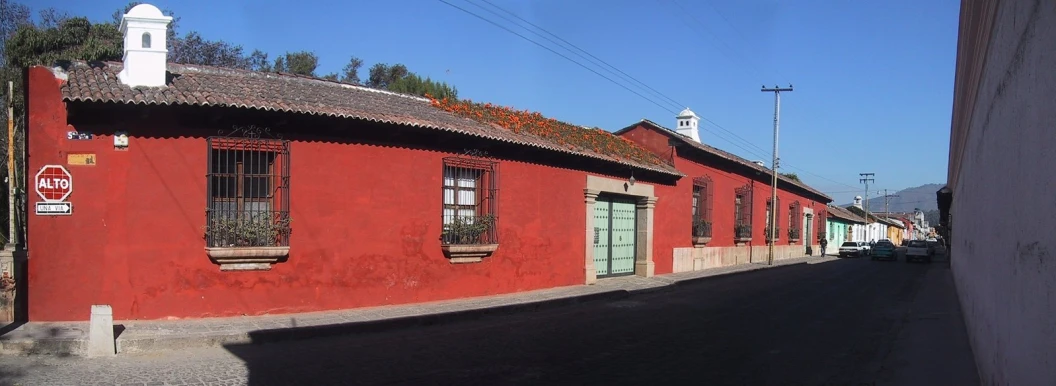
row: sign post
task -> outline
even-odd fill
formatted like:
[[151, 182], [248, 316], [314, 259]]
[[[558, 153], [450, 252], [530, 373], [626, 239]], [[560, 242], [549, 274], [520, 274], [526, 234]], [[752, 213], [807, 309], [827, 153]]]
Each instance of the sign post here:
[[66, 168], [61, 165], [43, 165], [35, 177], [35, 190], [38, 195], [43, 201], [35, 203], [35, 211], [37, 215], [72, 215], [72, 203], [65, 201], [73, 191], [73, 180], [72, 176]]

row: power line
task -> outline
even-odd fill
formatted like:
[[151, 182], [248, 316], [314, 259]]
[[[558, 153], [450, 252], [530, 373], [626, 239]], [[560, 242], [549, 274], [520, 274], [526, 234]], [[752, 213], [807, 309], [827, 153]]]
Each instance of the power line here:
[[[543, 44], [485, 17], [444, 0], [438, 0], [443, 3], [491, 24], [504, 30], [520, 38], [536, 45], [584, 68], [610, 82], [644, 99], [666, 111], [676, 114], [676, 111], [662, 105], [652, 98], [642, 94], [582, 63]], [[597, 61], [645, 87], [661, 97], [677, 104], [680, 108], [682, 105], [667, 95], [662, 93], [594, 55], [558, 36], [524, 19], [512, 12], [496, 5], [487, 0], [480, 0], [546, 33], [591, 57]], [[700, 118], [736, 139], [757, 150], [750, 149], [715, 131], [709, 129], [717, 138], [721, 139], [751, 155], [766, 159], [765, 150], [724, 127], [711, 119], [701, 116]], [[785, 166], [828, 181], [853, 188], [853, 186], [837, 181], [791, 165]], [[474, 5], [500, 17], [522, 28], [531, 31], [523, 26], [477, 4], [469, 2]], [[549, 41], [555, 43], [552, 39], [542, 37]], [[561, 47], [571, 52], [567, 47]], [[598, 64], [592, 60], [592, 64]], [[542, 36], [532, 31], [537, 35]]]
[[628, 87], [590, 68], [575, 60], [521, 34], [484, 17], [458, 6], [443, 0], [439, 1], [498, 27], [551, 52], [582, 67], [603, 78], [625, 89], [663, 109], [672, 113], [677, 112], [661, 105], [655, 101]]
[[[714, 37], [714, 40], [718, 41], [730, 51], [736, 53], [736, 51], [725, 42], [718, 38], [716, 34], [712, 33], [694, 14], [685, 8], [676, 0], [669, 0], [683, 12], [681, 14], [687, 15], [691, 18], [705, 30]], [[733, 56], [724, 51], [719, 47], [722, 54], [732, 61], [737, 62], [751, 66], [756, 73], [755, 75], [763, 79], [761, 70], [755, 65], [746, 61], [734, 59]]]
[[[706, 3], [728, 24], [740, 38], [742, 42], [748, 43], [745, 36], [721, 11], [711, 0], [707, 0]], [[777, 68], [771, 68], [778, 77], [784, 79], [787, 83], [788, 79], [784, 77]]]
[[[667, 111], [675, 114], [676, 111], [663, 106], [653, 99], [639, 93], [603, 74], [555, 50], [525, 36], [502, 25], [473, 12], [444, 0], [438, 0], [441, 2], [487, 22], [551, 52], [578, 65], [634, 94]], [[713, 132], [718, 138], [723, 139], [735, 146], [751, 154], [758, 156], [765, 157], [731, 140], [718, 135]], [[752, 146], [756, 146], [742, 138], [740, 139]], [[702, 116], [702, 118], [709, 122], [716, 123]], [[730, 132], [730, 134], [736, 136], [736, 134]]]
[[[577, 50], [599, 62], [603, 65], [608, 67], [630, 80], [639, 84], [643, 87], [651, 91], [655, 94], [669, 101], [679, 108], [685, 107], [685, 105], [671, 98], [665, 94], [653, 88], [614, 66], [570, 42], [529, 21], [510, 11], [495, 4], [488, 0], [480, 0], [500, 10], [529, 25], [559, 40], [565, 44]], [[548, 38], [546, 39], [552, 42], [557, 43]], [[476, 5], [479, 7], [486, 10], [486, 8]], [[489, 10], [489, 12], [495, 13]]]
[[[673, 103], [678, 108], [683, 108], [685, 105], [628, 74], [616, 67], [557, 35], [521, 17], [510, 11], [495, 4], [488, 0], [480, 0], [547, 34], [590, 57], [594, 59], [592, 62], [611, 68], [610, 73], [617, 73], [651, 91], [655, 94]], [[747, 145], [765, 153], [765, 150], [711, 120], [706, 117], [701, 116], [702, 119]], [[470, 3], [476, 6], [504, 19], [516, 25], [517, 23], [484, 7], [474, 3]], [[553, 43], [560, 44], [556, 41], [533, 31], [537, 35]], [[742, 149], [757, 156], [766, 157], [763, 154], [755, 153], [751, 150], [738, 146]], [[733, 140], [719, 137], [725, 139], [732, 144], [736, 144]], [[579, 54], [575, 54], [585, 59], [587, 58]], [[571, 52], [567, 47], [562, 47]]]

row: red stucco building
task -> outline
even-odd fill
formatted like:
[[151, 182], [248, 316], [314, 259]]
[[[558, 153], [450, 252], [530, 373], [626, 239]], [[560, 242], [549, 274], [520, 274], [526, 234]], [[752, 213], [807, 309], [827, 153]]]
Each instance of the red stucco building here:
[[[657, 203], [657, 233], [665, 236], [658, 239], [654, 257], [657, 261], [657, 272], [682, 272], [750, 262], [766, 261], [769, 255], [768, 221], [771, 196], [771, 171], [763, 166], [700, 142], [698, 130], [699, 118], [687, 108], [677, 118], [678, 129], [671, 130], [647, 119], [619, 130], [616, 134], [629, 139], [668, 161], [686, 176], [672, 186], [657, 187], [662, 200]], [[819, 242], [825, 231], [826, 205], [833, 200], [826, 195], [798, 181], [778, 175], [776, 215], [777, 224], [774, 259], [806, 256], [808, 246], [812, 254], [821, 255]]]
[[[301, 312], [418, 302], [587, 284], [608, 276], [657, 274], [764, 260], [765, 201], [769, 194], [766, 169], [646, 121], [621, 131], [623, 137], [489, 104], [431, 100], [309, 77], [167, 63], [164, 38], [168, 20], [153, 6], [139, 5], [126, 14], [124, 62], [69, 63], [27, 70], [28, 132], [28, 175], [61, 168], [69, 172], [29, 179], [31, 209], [28, 224], [28, 319], [32, 321], [87, 320], [92, 304], [110, 304], [117, 320], [211, 317]], [[795, 205], [793, 219], [809, 219], [829, 198], [797, 182], [782, 179], [779, 208]], [[793, 225], [806, 230], [797, 242], [781, 244], [778, 258], [804, 255], [806, 240], [815, 241], [810, 225]], [[713, 223], [706, 248], [692, 227], [703, 219]], [[34, 195], [43, 178], [45, 186], [66, 186], [70, 191]], [[752, 236], [735, 245], [734, 225], [744, 225]], [[747, 223], [733, 221], [738, 212]]]

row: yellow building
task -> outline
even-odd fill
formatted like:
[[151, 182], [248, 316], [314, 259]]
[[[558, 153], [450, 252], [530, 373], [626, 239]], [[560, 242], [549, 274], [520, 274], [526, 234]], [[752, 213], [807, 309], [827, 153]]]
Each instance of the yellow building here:
[[901, 245], [903, 241], [906, 231], [905, 224], [900, 220], [892, 218], [882, 218], [881, 221], [887, 224], [887, 238], [896, 245]]

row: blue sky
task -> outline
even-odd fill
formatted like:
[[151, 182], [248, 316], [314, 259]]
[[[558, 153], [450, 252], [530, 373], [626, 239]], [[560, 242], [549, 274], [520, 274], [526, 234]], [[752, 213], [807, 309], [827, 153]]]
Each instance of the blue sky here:
[[[795, 172], [808, 183], [845, 204], [862, 191], [858, 172], [874, 172], [876, 188], [896, 190], [946, 180], [959, 0], [910, 1], [793, 0], [489, 0], [594, 55], [666, 96], [659, 96], [481, 8], [503, 13], [481, 0], [444, 0], [509, 27], [651, 98], [659, 106], [541, 47], [437, 0], [335, 1], [189, 1], [157, 0], [151, 3], [180, 17], [180, 34], [195, 30], [210, 39], [221, 39], [275, 55], [288, 51], [311, 50], [321, 57], [320, 74], [338, 71], [353, 54], [365, 60], [364, 70], [375, 62], [404, 63], [412, 71], [457, 85], [460, 97], [533, 110], [567, 122], [616, 130], [646, 118], [673, 128], [677, 111], [686, 106], [714, 123], [704, 122], [702, 141], [750, 159], [771, 160], [773, 95], [759, 91], [761, 85], [794, 84], [795, 92], [782, 94], [780, 149], [783, 172]], [[128, 1], [35, 0], [28, 3], [36, 9], [48, 7], [105, 21]]]

